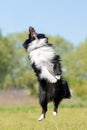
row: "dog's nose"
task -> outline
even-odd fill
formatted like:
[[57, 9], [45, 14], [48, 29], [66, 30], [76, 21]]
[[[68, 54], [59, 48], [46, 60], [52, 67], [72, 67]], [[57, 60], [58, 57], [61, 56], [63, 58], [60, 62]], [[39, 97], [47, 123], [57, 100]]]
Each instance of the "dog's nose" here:
[[36, 37], [37, 35], [36, 31], [35, 30], [31, 25], [29, 28], [29, 30], [31, 37]]
[[30, 26], [29, 28], [29, 32], [34, 31], [35, 31], [34, 27]]

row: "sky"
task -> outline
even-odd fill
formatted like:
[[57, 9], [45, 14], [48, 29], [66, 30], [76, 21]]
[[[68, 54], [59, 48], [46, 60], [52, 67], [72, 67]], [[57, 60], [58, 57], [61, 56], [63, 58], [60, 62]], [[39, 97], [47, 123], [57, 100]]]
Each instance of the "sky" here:
[[45, 33], [45, 34], [54, 36], [56, 35], [60, 36], [77, 45], [80, 43], [84, 42], [84, 41], [87, 37], [87, 0], [0, 0], [0, 28], [2, 32], [3, 35], [6, 35], [17, 32], [20, 33], [25, 32], [23, 31], [28, 31], [29, 26], [33, 26], [39, 34], [40, 33]]

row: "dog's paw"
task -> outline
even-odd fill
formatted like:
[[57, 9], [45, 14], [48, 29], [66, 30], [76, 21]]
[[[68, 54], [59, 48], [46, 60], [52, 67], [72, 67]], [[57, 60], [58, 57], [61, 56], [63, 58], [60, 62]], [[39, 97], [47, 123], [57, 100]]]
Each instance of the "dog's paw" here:
[[38, 121], [40, 121], [44, 119], [45, 117], [44, 113], [43, 115], [42, 113], [41, 115], [38, 119]]
[[51, 78], [49, 79], [50, 83], [56, 83], [57, 81], [57, 79], [53, 77], [54, 78]]
[[56, 116], [57, 114], [57, 112], [53, 111], [53, 115]]
[[57, 80], [60, 80], [61, 79], [61, 75], [57, 75], [59, 76], [55, 76]]

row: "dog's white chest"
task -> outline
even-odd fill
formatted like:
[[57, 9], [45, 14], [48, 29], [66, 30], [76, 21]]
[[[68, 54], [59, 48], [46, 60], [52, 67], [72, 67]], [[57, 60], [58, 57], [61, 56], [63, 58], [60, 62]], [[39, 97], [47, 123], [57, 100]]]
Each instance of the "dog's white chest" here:
[[32, 64], [34, 62], [37, 66], [45, 62], [50, 62], [50, 60], [52, 60], [55, 55], [54, 49], [51, 47], [43, 47], [36, 49], [30, 52], [30, 57]]

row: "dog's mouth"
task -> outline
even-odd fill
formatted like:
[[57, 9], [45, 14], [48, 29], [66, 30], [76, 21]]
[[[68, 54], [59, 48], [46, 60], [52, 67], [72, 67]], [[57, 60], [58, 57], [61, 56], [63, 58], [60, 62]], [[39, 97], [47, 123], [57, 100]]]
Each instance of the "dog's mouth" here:
[[35, 30], [31, 25], [29, 28], [29, 30], [31, 37], [36, 37], [37, 35], [36, 31]]

